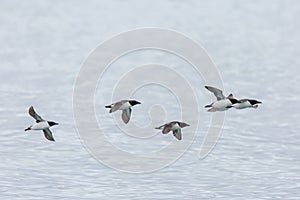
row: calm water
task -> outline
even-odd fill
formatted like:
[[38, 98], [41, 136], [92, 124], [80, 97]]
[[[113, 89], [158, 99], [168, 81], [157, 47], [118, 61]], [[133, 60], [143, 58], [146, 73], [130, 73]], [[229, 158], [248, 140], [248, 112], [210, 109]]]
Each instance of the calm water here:
[[[0, 124], [1, 128], [0, 143], [0, 199], [300, 199], [300, 164], [299, 109], [297, 105], [300, 99], [299, 75], [300, 31], [296, 21], [300, 16], [300, 3], [295, 0], [266, 0], [248, 3], [241, 1], [194, 1], [184, 2], [171, 0], [155, 4], [145, 1], [91, 1], [87, 4], [83, 1], [14, 1], [1, 2], [0, 15], [0, 71], [0, 93]], [[91, 156], [82, 145], [74, 120], [72, 102], [74, 84], [82, 63], [96, 46], [112, 35], [138, 27], [158, 27], [176, 30], [192, 38], [203, 46], [217, 66], [223, 81], [226, 93], [232, 92], [240, 97], [254, 97], [264, 102], [258, 109], [234, 110], [227, 112], [221, 136], [213, 151], [204, 159], [200, 160], [197, 156], [212, 114], [206, 112], [203, 106], [211, 101], [209, 93], [203, 88], [204, 80], [197, 78], [188, 70], [184, 71], [194, 86], [200, 85], [196, 95], [201, 103], [198, 106], [201, 122], [195, 140], [184, 156], [172, 165], [155, 172], [138, 174], [121, 172], [100, 163]], [[110, 130], [109, 140], [129, 152], [145, 152], [154, 151], [174, 141], [171, 135], [164, 136], [156, 133], [148, 140], [138, 140], [123, 136], [114, 125], [112, 116], [108, 115], [101, 107], [111, 101], [105, 97], [111, 90], [99, 88], [94, 96], [100, 104], [96, 108], [98, 120], [103, 121], [105, 130]], [[56, 143], [46, 141], [40, 132], [23, 132], [25, 128], [34, 122], [27, 114], [27, 110], [32, 104], [45, 119], [58, 121], [61, 125], [52, 128]], [[137, 124], [142, 125], [144, 121], [149, 125], [161, 123], [156, 119], [150, 119], [143, 115], [154, 102], [148, 99], [153, 99], [153, 93], [136, 93], [135, 96], [144, 102], [145, 106], [136, 107], [133, 113]], [[175, 69], [181, 64], [175, 58], [165, 59], [163, 54], [157, 54], [149, 52], [137, 53], [141, 60], [151, 60], [157, 63], [174, 63]], [[115, 65], [126, 70], [128, 65], [141, 64], [140, 59], [134, 59], [134, 55], [130, 55], [125, 59], [120, 59]], [[177, 105], [167, 104], [168, 116], [161, 116], [161, 121], [177, 118]], [[109, 77], [103, 84], [114, 85], [119, 73], [108, 72]], [[163, 91], [154, 98], [175, 102], [172, 96], [164, 95]], [[191, 129], [186, 128], [182, 131], [187, 135]], [[193, 119], [187, 119], [189, 123], [194, 124]]]

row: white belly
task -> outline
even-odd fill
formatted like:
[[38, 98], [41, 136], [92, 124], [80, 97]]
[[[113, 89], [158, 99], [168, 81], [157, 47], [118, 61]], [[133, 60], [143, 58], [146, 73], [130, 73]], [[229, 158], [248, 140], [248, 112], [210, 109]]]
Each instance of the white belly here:
[[232, 106], [237, 109], [242, 109], [250, 107], [252, 107], [252, 105], [247, 101], [244, 102], [235, 104]]
[[37, 123], [32, 126], [31, 125], [31, 130], [42, 130], [50, 127], [48, 123], [46, 121], [42, 121], [42, 122]]
[[179, 125], [176, 123], [177, 124], [173, 125], [171, 129], [172, 131], [180, 129]]
[[119, 109], [120, 110], [125, 110], [131, 107], [132, 106], [128, 103], [130, 102], [127, 102], [123, 104]]
[[232, 105], [233, 104], [229, 101], [231, 100], [226, 99], [222, 99], [222, 100], [217, 101], [212, 104], [212, 107], [217, 109], [219, 111], [224, 111], [228, 109], [227, 107]]

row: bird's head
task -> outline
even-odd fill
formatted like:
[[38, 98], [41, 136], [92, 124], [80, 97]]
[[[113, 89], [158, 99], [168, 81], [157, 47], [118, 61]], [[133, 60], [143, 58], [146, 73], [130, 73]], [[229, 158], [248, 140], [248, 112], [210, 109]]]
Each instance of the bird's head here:
[[140, 104], [142, 103], [135, 100], [130, 100], [129, 102], [131, 106], [138, 105], [136, 104]]
[[58, 123], [52, 121], [48, 121], [49, 126], [59, 125], [58, 124]]
[[252, 99], [251, 99], [249, 100], [248, 100], [250, 104], [251, 104], [253, 108], [257, 108], [259, 103], [260, 105], [262, 102]]
[[182, 122], [180, 122], [178, 123], [181, 128], [188, 126], [191, 126], [189, 124]]

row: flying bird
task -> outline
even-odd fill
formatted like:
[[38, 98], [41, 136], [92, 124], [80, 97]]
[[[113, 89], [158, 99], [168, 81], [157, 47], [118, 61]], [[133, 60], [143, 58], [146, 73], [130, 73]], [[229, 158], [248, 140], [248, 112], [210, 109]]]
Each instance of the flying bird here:
[[182, 122], [177, 121], [173, 121], [168, 123], [167, 123], [161, 126], [155, 128], [155, 129], [159, 129], [162, 130], [163, 135], [164, 134], [170, 133], [168, 132], [172, 131], [174, 136], [179, 140], [182, 140], [182, 135], [181, 128], [183, 128], [187, 126], [191, 126], [189, 124]]
[[130, 108], [138, 104], [140, 104], [142, 103], [135, 100], [122, 100], [117, 102], [116, 102], [110, 105], [105, 106], [105, 108], [110, 108], [109, 113], [116, 112], [114, 111], [121, 110], [122, 112], [122, 119], [125, 124], [127, 124], [129, 122], [131, 115], [132, 109]]
[[205, 106], [205, 108], [211, 108], [207, 110], [209, 111], [208, 112], [224, 111], [230, 108], [230, 106], [231, 106], [236, 103], [239, 103], [239, 101], [232, 96], [234, 95], [231, 94], [227, 97], [224, 96], [222, 92], [222, 90], [209, 86], [205, 86], [205, 88], [211, 92], [216, 96], [217, 99], [218, 100], [210, 104]]
[[55, 141], [53, 137], [52, 133], [49, 128], [52, 126], [57, 125], [58, 125], [58, 123], [51, 121], [47, 121], [45, 120], [40, 116], [36, 113], [32, 105], [29, 109], [29, 115], [33, 117], [36, 121], [36, 123], [25, 129], [25, 131], [32, 130], [42, 130], [46, 139], [47, 139], [51, 141]]
[[233, 107], [237, 109], [253, 108], [257, 108], [259, 103], [260, 105], [262, 102], [257, 100], [251, 99], [241, 99], [237, 101], [239, 101], [239, 102], [234, 104], [230, 106], [227, 107], [230, 107], [228, 108]]

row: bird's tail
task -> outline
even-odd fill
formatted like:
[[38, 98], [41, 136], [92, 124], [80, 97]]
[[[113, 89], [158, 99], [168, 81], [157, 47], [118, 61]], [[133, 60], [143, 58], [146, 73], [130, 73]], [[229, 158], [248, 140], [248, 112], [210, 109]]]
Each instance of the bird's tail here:
[[209, 108], [213, 106], [210, 105], [206, 105], [205, 108]]
[[32, 129], [29, 127], [27, 128], [23, 131], [27, 131]]
[[107, 105], [107, 106], [104, 107], [106, 108], [112, 108], [112, 106], [111, 105]]

